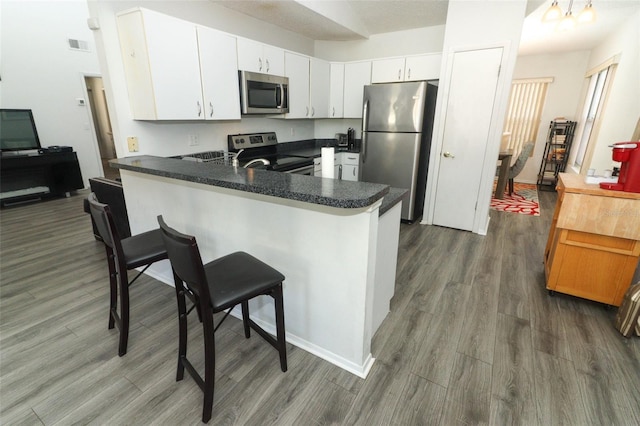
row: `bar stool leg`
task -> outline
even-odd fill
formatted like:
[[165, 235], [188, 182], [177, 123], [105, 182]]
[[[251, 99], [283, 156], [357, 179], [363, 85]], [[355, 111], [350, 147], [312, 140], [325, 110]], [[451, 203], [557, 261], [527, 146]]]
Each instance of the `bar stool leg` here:
[[249, 314], [249, 308], [248, 301], [244, 301], [242, 302], [241, 303], [241, 307], [243, 320], [244, 332], [246, 338], [250, 338], [250, 327], [249, 323], [250, 319]]
[[275, 308], [276, 322], [276, 329], [278, 346], [281, 368], [283, 372], [287, 372], [287, 358], [286, 351], [285, 330], [284, 317], [283, 298], [282, 283], [273, 290]]

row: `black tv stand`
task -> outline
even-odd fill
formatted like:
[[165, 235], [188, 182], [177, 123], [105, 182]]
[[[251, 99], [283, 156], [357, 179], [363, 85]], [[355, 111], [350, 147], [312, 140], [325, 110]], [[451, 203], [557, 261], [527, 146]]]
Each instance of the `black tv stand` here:
[[24, 155], [12, 153], [3, 153], [0, 162], [0, 202], [3, 206], [15, 203], [43, 198], [59, 196], [68, 196], [71, 191], [84, 188], [84, 184], [76, 154], [75, 152], [50, 152], [41, 154], [35, 153]]

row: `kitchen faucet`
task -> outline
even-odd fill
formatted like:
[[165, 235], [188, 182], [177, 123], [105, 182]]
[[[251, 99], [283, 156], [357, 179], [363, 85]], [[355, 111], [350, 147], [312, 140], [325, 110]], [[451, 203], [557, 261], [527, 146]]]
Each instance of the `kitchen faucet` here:
[[244, 149], [240, 149], [232, 158], [232, 166], [237, 167], [239, 166], [239, 162], [238, 158], [240, 154], [244, 151]]
[[266, 159], [260, 158], [256, 159], [254, 159], [245, 164], [243, 167], [246, 168], [250, 167], [252, 165], [257, 163], [261, 163], [266, 166], [269, 165], [270, 165], [270, 161]]

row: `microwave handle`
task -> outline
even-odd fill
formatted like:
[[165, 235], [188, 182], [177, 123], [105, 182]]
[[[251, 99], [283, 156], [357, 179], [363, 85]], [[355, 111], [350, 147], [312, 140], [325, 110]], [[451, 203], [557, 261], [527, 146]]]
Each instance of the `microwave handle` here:
[[280, 108], [284, 107], [284, 98], [285, 100], [284, 85], [279, 83], [278, 87], [278, 91], [276, 97], [276, 103], [278, 108]]

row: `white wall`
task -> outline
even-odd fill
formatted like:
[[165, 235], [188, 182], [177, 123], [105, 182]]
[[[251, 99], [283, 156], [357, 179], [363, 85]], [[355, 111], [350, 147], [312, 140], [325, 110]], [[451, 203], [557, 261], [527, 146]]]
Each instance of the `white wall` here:
[[587, 168], [595, 168], [599, 173], [606, 169], [611, 169], [613, 165], [619, 165], [619, 163], [614, 163], [611, 158], [612, 152], [608, 145], [616, 142], [627, 141], [631, 138], [640, 114], [640, 10], [632, 16], [614, 33], [592, 50], [588, 65], [589, 70], [620, 53], [620, 60], [614, 78], [605, 112], [601, 119], [601, 123], [592, 160]]
[[514, 71], [513, 79], [553, 77], [554, 81], [548, 85], [546, 98], [542, 113], [533, 155], [527, 162], [525, 167], [515, 180], [519, 182], [532, 183], [537, 183], [537, 176], [543, 155], [550, 121], [557, 117], [563, 116], [570, 120], [578, 120], [579, 105], [583, 86], [585, 80], [584, 75], [587, 69], [587, 63], [590, 55], [590, 51], [580, 51], [576, 52], [523, 56], [518, 56]]
[[[77, 106], [77, 98], [88, 100], [83, 83], [83, 74], [98, 75], [100, 71], [92, 35], [86, 24], [88, 14], [86, 2], [77, 0], [61, 2], [41, 1], [23, 1], [1, 0], [0, 5], [0, 33], [2, 57], [0, 91], [0, 107], [32, 109], [40, 140], [42, 146], [61, 145], [72, 146], [77, 153], [85, 185], [89, 177], [101, 175], [102, 171], [97, 145], [90, 123], [90, 114], [88, 106]], [[68, 38], [88, 41], [91, 52], [71, 51], [67, 42]]]
[[445, 26], [443, 25], [372, 35], [368, 40], [346, 41], [316, 41], [314, 56], [331, 61], [349, 61], [364, 60], [385, 57], [441, 52], [444, 38]]
[[473, 232], [485, 234], [488, 225], [489, 211], [493, 182], [511, 81], [517, 56], [517, 51], [522, 30], [526, 4], [526, 0], [510, 1], [484, 1], [450, 0], [449, 4], [444, 42], [439, 92], [434, 123], [432, 148], [427, 181], [427, 191], [424, 208], [425, 216], [422, 223], [433, 224], [435, 196], [438, 183], [439, 155], [443, 143], [445, 115], [448, 100], [442, 89], [448, 87], [451, 70], [448, 59], [457, 51], [503, 46], [503, 57], [489, 133], [485, 158], [479, 161], [484, 162], [473, 228]]
[[[90, 15], [99, 19], [100, 30], [94, 31], [101, 67], [104, 72], [105, 85], [118, 157], [147, 154], [165, 156], [210, 150], [227, 149], [227, 134], [266, 131], [276, 131], [278, 138], [281, 142], [313, 138], [313, 122], [308, 120], [287, 120], [253, 117], [230, 121], [202, 122], [187, 121], [157, 122], [134, 121], [131, 116], [116, 24], [116, 13], [134, 7], [143, 7], [203, 25], [258, 40], [284, 48], [312, 54], [313, 45], [310, 40], [206, 1], [134, 1], [130, 2], [97, 0], [89, 3]], [[139, 140], [139, 153], [128, 153], [126, 140], [128, 136], [136, 136]], [[188, 137], [191, 133], [197, 135], [200, 142], [199, 146], [188, 146]]]

